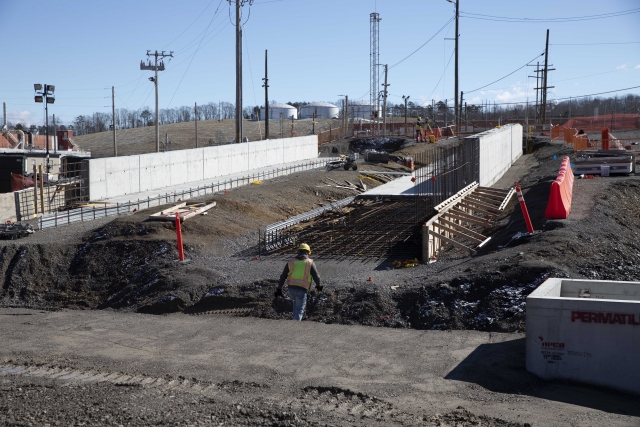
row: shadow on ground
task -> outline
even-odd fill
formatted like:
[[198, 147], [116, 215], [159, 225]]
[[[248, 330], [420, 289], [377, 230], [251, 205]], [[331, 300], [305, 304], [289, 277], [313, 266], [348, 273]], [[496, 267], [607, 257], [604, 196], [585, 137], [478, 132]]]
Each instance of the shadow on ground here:
[[525, 362], [525, 339], [522, 338], [505, 342], [482, 344], [448, 374], [444, 379], [475, 383], [493, 392], [500, 393], [515, 393], [594, 409], [605, 412], [640, 417], [640, 407], [637, 396], [605, 388], [580, 384], [566, 381], [545, 381], [526, 371]]

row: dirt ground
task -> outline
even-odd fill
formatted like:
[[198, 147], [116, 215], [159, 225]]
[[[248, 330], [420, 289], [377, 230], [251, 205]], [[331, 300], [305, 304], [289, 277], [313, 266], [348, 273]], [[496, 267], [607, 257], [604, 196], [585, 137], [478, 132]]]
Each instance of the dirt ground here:
[[[338, 170], [300, 173], [206, 198], [219, 203], [210, 214], [183, 223], [187, 264], [176, 263], [175, 231], [171, 225], [146, 221], [154, 209], [119, 218], [41, 231], [24, 240], [1, 243], [0, 270], [3, 274], [0, 292], [0, 307], [52, 311], [63, 309], [89, 309], [88, 313], [109, 313], [116, 325], [120, 316], [140, 316], [156, 319], [198, 318], [213, 322], [221, 318], [267, 325], [290, 317], [286, 303], [273, 303], [273, 291], [287, 256], [258, 253], [258, 228], [306, 211], [328, 201], [354, 195], [351, 190], [325, 186], [327, 175], [338, 181], [356, 179], [358, 172]], [[441, 255], [435, 263], [400, 269], [391, 268], [389, 259], [342, 259], [315, 257], [326, 291], [311, 296], [304, 324], [330, 328], [337, 336], [357, 326], [389, 327], [383, 334], [441, 330], [459, 338], [473, 330], [485, 337], [514, 335], [522, 338], [526, 296], [547, 277], [589, 278], [611, 280], [638, 280], [640, 264], [640, 218], [637, 207], [640, 200], [640, 180], [637, 175], [575, 180], [572, 212], [568, 220], [545, 220], [544, 215], [550, 187], [564, 156], [573, 156], [573, 150], [562, 143], [539, 142], [534, 153], [523, 157], [498, 187], [507, 188], [519, 180], [537, 233], [529, 237], [518, 234], [527, 230], [516, 200], [495, 221], [491, 241], [472, 257], [451, 249]], [[532, 415], [523, 411], [530, 401], [519, 401], [517, 387], [524, 370], [524, 349], [522, 341], [510, 360], [474, 374], [476, 390], [510, 404], [486, 412], [470, 390], [462, 391], [450, 407], [451, 396], [434, 397], [430, 411], [421, 412], [419, 404], [404, 406], [397, 417], [371, 422], [371, 418], [353, 418], [342, 412], [316, 407], [319, 416], [295, 419], [254, 398], [253, 390], [246, 397], [256, 406], [240, 419], [228, 400], [213, 406], [229, 425], [547, 425], [637, 425], [639, 414], [616, 406], [615, 400], [603, 400], [607, 391], [593, 391], [602, 402], [594, 407], [577, 398], [573, 405], [553, 405]], [[17, 375], [5, 384], [0, 399], [0, 422], [12, 425], [34, 411], [27, 405], [15, 409], [15, 402], [24, 402], [25, 393], [51, 392], [51, 398], [41, 409], [68, 408], [60, 424], [67, 425], [75, 413], [97, 405], [122, 425], [173, 424], [190, 420], [180, 408], [200, 411], [207, 402], [179, 392], [169, 404], [162, 393], [109, 383], [83, 386], [62, 386], [54, 378]], [[332, 389], [339, 381], [319, 389], [308, 389], [302, 398], [347, 399], [355, 406], [382, 408], [372, 396], [359, 396], [364, 385], [345, 390]], [[120, 417], [120, 411], [133, 397], [143, 399], [148, 407], [168, 407], [173, 415], [141, 421]], [[527, 377], [527, 387], [542, 390], [539, 399], [549, 399], [556, 385]], [[7, 347], [0, 352], [8, 365], [22, 366], [30, 360]], [[67, 366], [59, 352], [44, 352], [33, 363]], [[322, 147], [327, 152], [347, 152], [348, 144], [341, 142]], [[564, 392], [588, 394], [592, 388], [575, 385]], [[445, 378], [459, 363], [450, 363], [438, 374]], [[282, 380], [276, 376], [263, 383], [273, 388]], [[82, 369], [91, 370], [92, 356], [86, 355]], [[407, 156], [422, 147], [410, 146], [401, 151]], [[72, 402], [80, 394], [86, 400], [76, 408]], [[405, 351], [390, 338], [387, 345]], [[391, 170], [403, 170], [398, 164], [388, 164]], [[74, 327], [85, 321], [69, 318]], [[89, 419], [88, 424], [97, 426], [103, 422]], [[352, 378], [348, 370], [338, 376]], [[145, 313], [164, 314], [169, 316], [149, 316]], [[230, 384], [242, 391], [248, 387]], [[259, 388], [266, 397], [272, 392]], [[219, 381], [235, 381], [231, 376]]]

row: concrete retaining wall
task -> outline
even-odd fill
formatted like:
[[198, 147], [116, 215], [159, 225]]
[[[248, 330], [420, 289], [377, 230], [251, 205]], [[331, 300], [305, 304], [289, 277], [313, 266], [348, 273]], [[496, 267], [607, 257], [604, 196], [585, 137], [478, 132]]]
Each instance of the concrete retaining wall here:
[[509, 124], [496, 128], [465, 138], [465, 142], [478, 143], [480, 152], [479, 171], [479, 186], [491, 186], [496, 182], [523, 153], [523, 145], [522, 141], [523, 133], [523, 127], [519, 124]]
[[98, 200], [203, 180], [279, 164], [318, 157], [318, 140], [316, 135], [301, 137], [269, 140], [167, 152], [89, 160], [89, 195], [92, 200]]
[[637, 365], [637, 359], [640, 352], [640, 282], [591, 281], [549, 278], [527, 298], [526, 311], [526, 369], [544, 379], [565, 379], [614, 388], [640, 394], [640, 370]]

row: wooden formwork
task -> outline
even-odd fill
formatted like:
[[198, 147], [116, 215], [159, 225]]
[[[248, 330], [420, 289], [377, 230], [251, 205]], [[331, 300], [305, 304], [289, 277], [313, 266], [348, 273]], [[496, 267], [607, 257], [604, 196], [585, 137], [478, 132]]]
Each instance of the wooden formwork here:
[[472, 254], [487, 243], [491, 238], [481, 233], [493, 224], [493, 217], [502, 213], [515, 193], [515, 189], [504, 190], [479, 186], [477, 182], [474, 182], [434, 208], [438, 213], [423, 225], [422, 232], [422, 262], [426, 263], [435, 259], [439, 251], [447, 245], [451, 245], [468, 253]]

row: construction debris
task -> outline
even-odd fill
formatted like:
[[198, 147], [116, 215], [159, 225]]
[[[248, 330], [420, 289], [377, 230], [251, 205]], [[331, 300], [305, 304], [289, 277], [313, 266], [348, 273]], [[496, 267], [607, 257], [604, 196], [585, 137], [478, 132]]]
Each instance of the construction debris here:
[[187, 204], [186, 202], [183, 202], [170, 208], [150, 215], [149, 220], [156, 221], [175, 221], [176, 213], [178, 214], [181, 222], [200, 214], [204, 215], [210, 209], [216, 206], [216, 202], [208, 204], [202, 203]]
[[0, 238], [4, 239], [8, 239], [12, 240], [28, 236], [34, 233], [33, 227], [29, 224], [7, 222], [0, 225]]
[[635, 152], [626, 150], [578, 150], [576, 154], [574, 170], [574, 175], [594, 175], [609, 176], [609, 174], [629, 174], [635, 172]]

